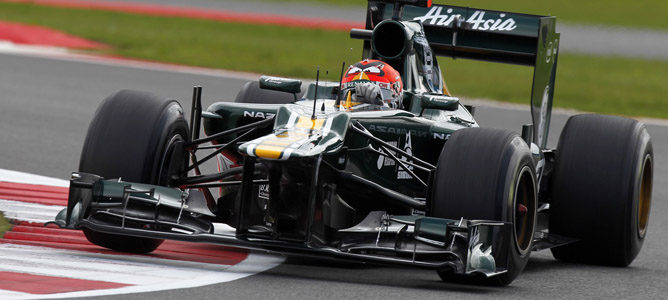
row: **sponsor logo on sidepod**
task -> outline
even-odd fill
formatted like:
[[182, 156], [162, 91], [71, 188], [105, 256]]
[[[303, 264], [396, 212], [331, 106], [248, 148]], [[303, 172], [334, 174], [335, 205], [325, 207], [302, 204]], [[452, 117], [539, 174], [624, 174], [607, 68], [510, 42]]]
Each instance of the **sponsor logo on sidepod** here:
[[246, 117], [259, 118], [263, 118], [267, 119], [275, 116], [275, 113], [264, 112], [258, 111], [244, 111], [243, 116]]
[[[404, 149], [403, 149], [407, 154], [412, 156], [412, 148], [411, 135], [409, 131], [406, 135], [406, 140], [404, 145]], [[398, 168], [397, 175], [397, 179], [412, 179], [412, 177], [409, 172], [403, 169], [403, 168], [399, 166]], [[400, 159], [404, 162], [411, 162], [413, 161], [408, 158], [410, 157], [402, 156]], [[408, 164], [407, 168], [412, 171], [413, 167], [409, 165]]]
[[[380, 171], [383, 167], [390, 166], [395, 166], [395, 161], [380, 154], [377, 161], [377, 167]], [[403, 151], [412, 156], [412, 147], [411, 134], [409, 130], [405, 134], [405, 140], [404, 144]], [[401, 166], [397, 166], [397, 179], [412, 179], [412, 176], [405, 170]], [[404, 162], [412, 162], [409, 157], [401, 155], [399, 159]], [[398, 143], [396, 142], [387, 142], [396, 147]], [[378, 148], [378, 152], [384, 153], [383, 149]], [[413, 167], [408, 165], [408, 169], [412, 171]], [[392, 155], [397, 155], [398, 153], [391, 151]]]

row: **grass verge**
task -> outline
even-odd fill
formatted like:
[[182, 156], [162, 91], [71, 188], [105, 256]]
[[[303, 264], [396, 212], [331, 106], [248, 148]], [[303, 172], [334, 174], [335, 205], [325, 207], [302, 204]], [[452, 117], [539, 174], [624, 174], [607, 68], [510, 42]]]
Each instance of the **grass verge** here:
[[[558, 1], [548, 0], [510, 0], [506, 1], [492, 0], [439, 0], [433, 2], [454, 5], [533, 14], [557, 16], [558, 20], [573, 23], [607, 25], [631, 27], [645, 27], [657, 29], [668, 30], [668, 22], [665, 21], [668, 10], [668, 1], [662, 0], [629, 1], [623, 0], [591, 0], [587, 1], [573, 0], [562, 0]], [[266, 2], [295, 2], [310, 3], [317, 2], [322, 4], [355, 7], [364, 7], [368, 1], [359, 0], [260, 0]]]
[[14, 21], [54, 28], [78, 36], [104, 43], [113, 47], [108, 54], [118, 55], [135, 58], [215, 68], [273, 74], [280, 74], [303, 77], [315, 77], [316, 65], [320, 65], [322, 70], [338, 70], [329, 75], [330, 80], [335, 78], [341, 64], [341, 59], [348, 56], [353, 57], [349, 49], [353, 48], [354, 58], [358, 58], [361, 51], [361, 43], [346, 38], [345, 32], [285, 27], [229, 23], [181, 18], [160, 17], [91, 10], [49, 7], [30, 4], [0, 3], [0, 20]]
[[9, 222], [4, 216], [2, 212], [0, 212], [0, 237], [1, 239], [4, 235], [4, 233], [10, 229], [11, 225]]
[[[360, 58], [361, 42], [350, 40], [345, 32], [242, 24], [233, 24], [191, 19], [144, 16], [111, 12], [47, 7], [25, 4], [0, 3], [0, 19], [46, 26], [110, 45], [109, 54], [182, 64], [314, 79], [316, 64], [331, 72], [324, 78], [336, 81], [342, 60], [349, 62]], [[668, 62], [572, 55], [561, 54], [559, 60], [555, 97], [555, 106], [602, 113], [661, 118], [668, 118], [668, 101], [664, 100], [668, 92], [664, 79], [668, 77]], [[448, 85], [456, 96], [494, 99], [528, 104], [532, 69], [527, 67], [440, 58]]]

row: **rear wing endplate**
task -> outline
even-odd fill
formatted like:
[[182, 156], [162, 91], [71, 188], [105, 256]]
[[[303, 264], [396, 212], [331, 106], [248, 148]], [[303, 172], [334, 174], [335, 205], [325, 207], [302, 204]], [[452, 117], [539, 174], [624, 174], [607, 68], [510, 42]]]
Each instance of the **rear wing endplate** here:
[[[435, 4], [429, 8], [406, 5], [403, 10], [402, 20], [408, 21], [412, 20], [421, 22], [433, 52], [437, 55], [530, 66], [534, 66], [534, 72], [531, 96], [531, 109], [534, 128], [534, 142], [542, 148], [546, 147], [552, 105], [560, 34], [555, 31], [555, 17], [523, 14]], [[366, 29], [372, 30], [380, 21], [392, 18], [393, 5], [376, 1], [369, 1], [366, 22]], [[368, 41], [365, 45], [365, 53], [371, 51]]]

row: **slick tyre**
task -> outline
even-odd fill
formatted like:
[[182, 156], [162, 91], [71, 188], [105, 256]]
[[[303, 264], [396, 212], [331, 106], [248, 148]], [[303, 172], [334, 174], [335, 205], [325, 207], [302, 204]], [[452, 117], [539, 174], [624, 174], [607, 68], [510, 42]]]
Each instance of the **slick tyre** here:
[[454, 274], [451, 270], [439, 270], [439, 276], [445, 281], [451, 281], [487, 285], [508, 285], [522, 272], [528, 260], [531, 251], [536, 224], [536, 208], [537, 204], [535, 167], [529, 147], [516, 133], [504, 130], [483, 128], [473, 128], [456, 131], [447, 141], [440, 155], [434, 179], [432, 193], [431, 216], [450, 219], [487, 220], [502, 221], [511, 223], [510, 233], [493, 248], [498, 266], [504, 259], [507, 263], [507, 272], [487, 278], [483, 274], [471, 276]]
[[579, 239], [580, 241], [551, 249], [555, 258], [566, 261], [614, 266], [627, 266], [632, 262], [641, 249], [647, 230], [651, 201], [653, 169], [653, 150], [649, 134], [643, 124], [633, 120], [614, 116], [594, 115], [578, 115], [570, 118], [564, 127], [558, 143], [552, 186], [550, 214], [550, 233]]
[[[236, 96], [235, 101], [237, 103], [248, 103], [271, 104], [284, 104], [291, 103], [295, 102], [295, 98], [293, 94], [277, 91], [265, 89], [260, 89], [258, 81], [250, 81], [245, 84]], [[301, 97], [298, 93], [297, 98]]]
[[[125, 181], [169, 186], [171, 176], [182, 173], [187, 165], [187, 155], [182, 146], [190, 137], [187, 123], [183, 116], [183, 110], [177, 101], [163, 98], [145, 92], [122, 90], [105, 99], [98, 109], [89, 127], [80, 160], [79, 171], [98, 175], [108, 179], [119, 178]], [[153, 251], [161, 244], [163, 240], [103, 233], [84, 228], [84, 234], [90, 242], [100, 246], [124, 252], [145, 253]]]

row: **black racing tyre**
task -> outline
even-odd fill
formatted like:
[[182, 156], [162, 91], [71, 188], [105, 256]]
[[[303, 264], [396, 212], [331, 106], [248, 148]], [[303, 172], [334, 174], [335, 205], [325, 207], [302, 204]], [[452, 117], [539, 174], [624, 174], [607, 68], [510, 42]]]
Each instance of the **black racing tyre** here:
[[[251, 81], [244, 84], [244, 85], [237, 95], [235, 99], [235, 103], [253, 103], [276, 104], [284, 104], [291, 103], [295, 102], [295, 98], [293, 94], [277, 91], [265, 89], [260, 89], [258, 81]], [[297, 99], [301, 98], [301, 93], [297, 94]]]
[[644, 125], [637, 121], [620, 117], [589, 114], [574, 116], [569, 119], [562, 132], [559, 140], [552, 183], [550, 214], [550, 233], [581, 239], [575, 243], [553, 248], [552, 252], [555, 258], [566, 261], [614, 266], [627, 266], [634, 260], [641, 248], [646, 235], [651, 203], [653, 168], [653, 151], [650, 137]]
[[[79, 171], [98, 175], [108, 179], [113, 178], [121, 178], [125, 181], [169, 186], [171, 177], [184, 171], [187, 165], [187, 155], [182, 146], [189, 138], [188, 124], [183, 116], [183, 110], [177, 101], [163, 98], [145, 92], [122, 90], [105, 99], [96, 112], [87, 133], [80, 159]], [[164, 241], [156, 239], [127, 236], [98, 232], [83, 227], [84, 234], [91, 243], [114, 250], [137, 253], [147, 253], [156, 249]]]
[[483, 128], [472, 128], [456, 131], [447, 141], [440, 155], [433, 184], [430, 214], [435, 217], [454, 219], [485, 220], [503, 221], [512, 223], [511, 237], [502, 241], [498, 249], [500, 257], [505, 257], [508, 265], [505, 273], [490, 277], [458, 275], [449, 270], [439, 270], [439, 276], [445, 281], [450, 281], [488, 285], [508, 285], [522, 272], [528, 260], [531, 251], [536, 224], [536, 210], [537, 202], [535, 168], [530, 149], [518, 134], [506, 130]]

